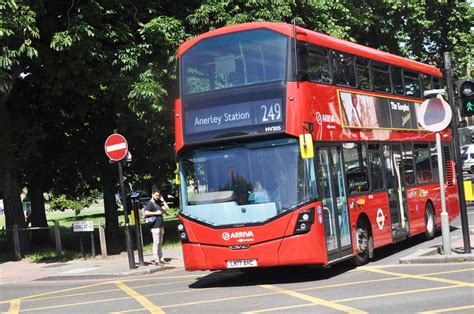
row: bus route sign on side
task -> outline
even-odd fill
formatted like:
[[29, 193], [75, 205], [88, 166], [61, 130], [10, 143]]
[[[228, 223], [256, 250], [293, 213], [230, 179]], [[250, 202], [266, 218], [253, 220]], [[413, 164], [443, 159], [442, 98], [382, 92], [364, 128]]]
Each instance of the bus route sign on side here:
[[128, 151], [128, 144], [125, 138], [121, 135], [117, 133], [115, 133], [111, 135], [106, 139], [104, 147], [106, 155], [113, 161], [119, 161], [123, 159], [127, 155]]

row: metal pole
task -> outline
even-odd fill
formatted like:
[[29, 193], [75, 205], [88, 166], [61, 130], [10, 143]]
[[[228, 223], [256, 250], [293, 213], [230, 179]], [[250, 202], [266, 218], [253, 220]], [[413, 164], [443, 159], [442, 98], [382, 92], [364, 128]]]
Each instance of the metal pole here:
[[54, 222], [54, 230], [56, 249], [56, 255], [58, 258], [62, 257], [62, 246], [60, 228], [59, 222], [60, 221], [56, 220]]
[[139, 263], [140, 266], [145, 266], [143, 251], [143, 244], [142, 240], [141, 227], [140, 218], [138, 213], [139, 209], [139, 201], [137, 200], [133, 200], [132, 203], [133, 207], [133, 211], [135, 219], [136, 242], [137, 244]]
[[92, 231], [90, 235], [91, 239], [91, 247], [92, 257], [94, 257], [95, 259], [96, 254], [95, 250], [95, 246], [94, 231]]
[[444, 177], [442, 161], [442, 156], [441, 137], [439, 132], [436, 132], [436, 139], [437, 157], [440, 189], [442, 210], [441, 215], [442, 237], [444, 255], [450, 255], [451, 253], [450, 233], [449, 218], [446, 208], [446, 202], [444, 182]]
[[124, 211], [125, 227], [125, 238], [129, 264], [129, 269], [135, 269], [135, 263], [132, 240], [130, 235], [129, 220], [128, 215], [127, 204], [125, 194], [125, 190], [123, 180], [123, 174], [122, 165], [120, 161], [116, 164], [118, 164], [119, 178], [121, 189], [122, 199], [122, 203]]
[[82, 232], [79, 232], [80, 247], [81, 255], [84, 258], [85, 257], [83, 245], [82, 238]]
[[462, 165], [459, 140], [458, 127], [457, 123], [458, 119], [456, 108], [454, 105], [454, 96], [453, 85], [452, 70], [450, 56], [450, 52], [444, 52], [444, 64], [445, 74], [448, 96], [448, 101], [454, 115], [451, 121], [451, 128], [453, 140], [453, 147], [456, 171], [458, 190], [458, 194], [460, 206], [460, 212], [464, 246], [464, 253], [471, 253], [471, 249], [467, 211], [463, 182]]
[[15, 256], [16, 260], [21, 260], [22, 258], [20, 243], [20, 239], [19, 234], [18, 227], [15, 223], [13, 226], [13, 244]]
[[107, 258], [107, 252], [106, 241], [105, 232], [104, 223], [101, 221], [99, 225], [99, 235], [101, 251], [102, 258], [105, 259]]

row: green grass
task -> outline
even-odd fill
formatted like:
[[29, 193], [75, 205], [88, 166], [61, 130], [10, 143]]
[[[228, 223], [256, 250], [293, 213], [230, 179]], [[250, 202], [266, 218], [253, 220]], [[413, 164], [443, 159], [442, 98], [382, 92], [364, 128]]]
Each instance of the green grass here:
[[[63, 260], [77, 259], [82, 257], [79, 242], [80, 237], [82, 237], [85, 258], [92, 257], [91, 250], [90, 233], [85, 233], [81, 234], [72, 230], [72, 225], [74, 221], [83, 220], [93, 221], [94, 225], [98, 225], [101, 222], [105, 222], [104, 210], [98, 208], [82, 211], [80, 215], [76, 216], [73, 211], [63, 212], [47, 212], [47, 220], [49, 226], [54, 226], [54, 221], [58, 220], [60, 227], [61, 239], [63, 251]], [[29, 253], [25, 255], [25, 259], [35, 262], [43, 262], [57, 259], [56, 256], [54, 242], [54, 232], [52, 228], [50, 230], [50, 236], [52, 243], [44, 243], [41, 245], [32, 245]], [[179, 246], [180, 242], [176, 227], [177, 221], [177, 208], [172, 208], [165, 217], [165, 237], [163, 245], [165, 248]], [[107, 250], [109, 255], [119, 254], [126, 251], [125, 244], [124, 220], [123, 211], [119, 211], [119, 240], [115, 243], [107, 243]], [[0, 262], [8, 261], [13, 259], [13, 255], [11, 252], [4, 233], [0, 233]], [[150, 230], [146, 225], [142, 225], [142, 232], [144, 249], [144, 253], [151, 252], [152, 248], [152, 238]], [[96, 255], [100, 255], [100, 247], [98, 231], [96, 227], [94, 235]], [[130, 231], [135, 250], [137, 249], [135, 235], [135, 227], [131, 226]], [[0, 216], [0, 229], [5, 226], [4, 216]]]

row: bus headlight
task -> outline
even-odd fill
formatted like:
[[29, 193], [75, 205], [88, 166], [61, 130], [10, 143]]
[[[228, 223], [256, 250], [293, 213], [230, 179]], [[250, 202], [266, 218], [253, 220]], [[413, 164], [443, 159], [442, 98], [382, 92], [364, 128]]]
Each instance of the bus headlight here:
[[177, 228], [178, 233], [181, 241], [183, 242], [187, 242], [189, 241], [186, 230], [184, 224], [180, 221], [178, 221]]
[[308, 210], [300, 213], [295, 227], [294, 234], [302, 234], [307, 233], [311, 230], [311, 226], [314, 222], [314, 208], [312, 208]]

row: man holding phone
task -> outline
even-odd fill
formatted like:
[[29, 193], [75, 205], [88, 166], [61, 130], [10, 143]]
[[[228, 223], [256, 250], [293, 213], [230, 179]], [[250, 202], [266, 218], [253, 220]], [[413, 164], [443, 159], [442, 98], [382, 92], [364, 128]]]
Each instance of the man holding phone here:
[[146, 205], [144, 211], [144, 216], [147, 217], [155, 216], [156, 218], [155, 222], [151, 227], [151, 231], [153, 239], [153, 259], [151, 262], [156, 265], [164, 265], [165, 261], [163, 258], [162, 247], [164, 232], [164, 225], [163, 214], [169, 209], [168, 205], [161, 194], [159, 190], [154, 189], [152, 192], [152, 196], [150, 200]]

